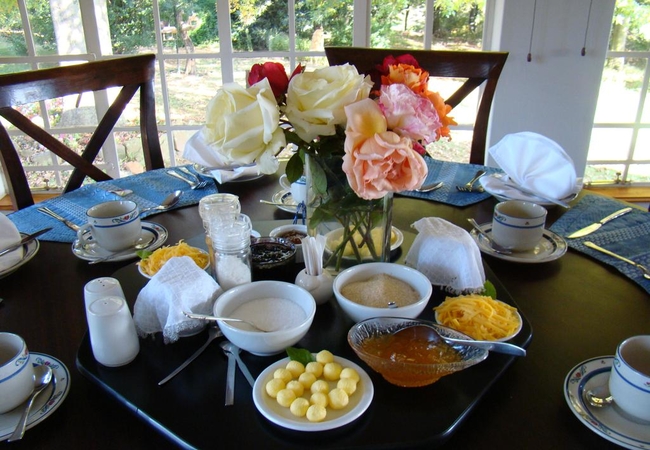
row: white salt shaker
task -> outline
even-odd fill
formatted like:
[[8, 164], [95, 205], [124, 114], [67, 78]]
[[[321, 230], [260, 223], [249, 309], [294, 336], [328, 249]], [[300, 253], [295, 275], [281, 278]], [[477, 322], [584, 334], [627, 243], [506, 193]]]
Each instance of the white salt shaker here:
[[84, 288], [84, 293], [85, 307], [87, 308], [94, 301], [103, 297], [114, 296], [120, 297], [125, 299], [125, 296], [118, 280], [111, 277], [100, 277], [87, 283]]

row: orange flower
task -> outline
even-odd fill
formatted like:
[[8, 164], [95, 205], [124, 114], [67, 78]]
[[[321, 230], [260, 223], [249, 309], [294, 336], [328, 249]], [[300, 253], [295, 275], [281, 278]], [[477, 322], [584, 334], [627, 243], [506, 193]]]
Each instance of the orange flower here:
[[422, 95], [427, 89], [427, 83], [429, 76], [428, 72], [414, 66], [405, 64], [397, 64], [388, 67], [389, 71], [388, 75], [382, 75], [381, 79], [383, 85], [400, 84], [404, 84], [416, 93]]
[[451, 140], [451, 138], [449, 126], [457, 124], [453, 118], [447, 115], [451, 111], [452, 107], [444, 102], [444, 99], [436, 92], [426, 90], [424, 94], [433, 104], [439, 116], [442, 126], [436, 130], [437, 140], [441, 137], [445, 137]]

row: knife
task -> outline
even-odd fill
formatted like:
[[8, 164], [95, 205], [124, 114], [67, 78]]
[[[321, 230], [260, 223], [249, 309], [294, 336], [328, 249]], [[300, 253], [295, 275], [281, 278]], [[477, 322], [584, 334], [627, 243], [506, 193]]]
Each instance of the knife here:
[[46, 228], [26, 236], [21, 239], [21, 241], [6, 248], [0, 251], [0, 257], [15, 250], [37, 238], [39, 236], [51, 230], [53, 228]]
[[603, 225], [612, 220], [628, 213], [632, 210], [631, 206], [617, 211], [611, 214], [599, 221], [585, 227], [567, 236], [567, 238], [573, 239], [585, 236], [597, 230]]

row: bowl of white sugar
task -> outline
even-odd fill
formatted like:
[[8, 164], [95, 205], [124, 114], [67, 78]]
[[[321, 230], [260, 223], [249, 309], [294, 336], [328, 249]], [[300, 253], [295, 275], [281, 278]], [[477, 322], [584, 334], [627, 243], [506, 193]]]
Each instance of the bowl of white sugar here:
[[312, 295], [306, 290], [292, 283], [269, 280], [263, 280], [237, 286], [226, 291], [216, 300], [213, 310], [215, 316], [239, 319], [255, 325], [258, 329], [244, 322], [224, 321], [219, 319], [218, 324], [225, 337], [240, 348], [256, 355], [265, 356], [283, 352], [288, 347], [295, 345], [307, 332], [312, 324], [316, 309], [316, 304]]
[[337, 301], [345, 313], [353, 320], [357, 322], [374, 317], [388, 317], [415, 318], [424, 310], [432, 294], [432, 286], [430, 280], [423, 274], [415, 269], [400, 264], [383, 262], [358, 264], [339, 273], [335, 278], [333, 288]]

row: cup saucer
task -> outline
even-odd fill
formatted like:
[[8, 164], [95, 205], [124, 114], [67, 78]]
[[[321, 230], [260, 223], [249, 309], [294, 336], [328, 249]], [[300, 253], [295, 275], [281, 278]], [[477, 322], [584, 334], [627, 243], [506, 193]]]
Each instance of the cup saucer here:
[[[166, 229], [157, 223], [142, 221], [141, 235], [140, 239], [144, 241], [151, 241], [149, 245], [141, 250], [152, 251], [162, 246], [167, 239], [168, 233]], [[92, 235], [91, 231], [86, 231], [87, 236], [84, 236], [86, 240], [90, 241], [89, 245], [81, 246], [78, 239], [73, 242], [72, 247], [73, 254], [79, 258], [87, 261], [91, 261], [111, 255], [113, 252], [104, 249], [96, 243], [92, 241]], [[112, 262], [122, 261], [134, 258], [137, 256], [135, 248], [130, 252], [124, 251], [124, 253], [110, 260]]]
[[[485, 238], [480, 235], [476, 230], [472, 229], [469, 233], [478, 245], [481, 252], [486, 254], [503, 260], [524, 263], [542, 263], [552, 261], [558, 259], [566, 253], [568, 246], [565, 240], [560, 236], [547, 229], [544, 230], [543, 236], [539, 243], [534, 249], [526, 251], [514, 252], [510, 254], [505, 254], [497, 253], [490, 245]], [[492, 222], [478, 225], [482, 231], [492, 238]]]
[[282, 189], [274, 194], [272, 198], [272, 202], [277, 204], [277, 207], [282, 210], [292, 213], [296, 213], [296, 209], [297, 205], [295, 200], [294, 200], [290, 191], [285, 189]]
[[583, 397], [584, 392], [607, 383], [614, 358], [613, 356], [602, 356], [585, 361], [574, 367], [567, 375], [564, 382], [564, 394], [567, 402], [572, 411], [580, 421], [593, 431], [608, 440], [628, 449], [650, 449], [650, 427], [646, 424], [642, 424], [629, 419], [619, 413], [615, 405], [603, 407], [592, 407]]

